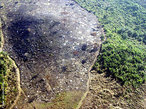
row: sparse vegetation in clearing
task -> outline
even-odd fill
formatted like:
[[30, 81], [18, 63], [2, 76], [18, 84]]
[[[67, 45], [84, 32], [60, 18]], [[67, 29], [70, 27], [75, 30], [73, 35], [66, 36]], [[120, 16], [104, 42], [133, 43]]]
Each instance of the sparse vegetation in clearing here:
[[[6, 53], [2, 52], [0, 54], [0, 81], [1, 79], [0, 83], [1, 87], [0, 92], [0, 100], [1, 106], [2, 106], [4, 102], [4, 105], [5, 109], [8, 109], [11, 105], [15, 99], [18, 92], [16, 80], [15, 69], [11, 63], [12, 62], [8, 59], [8, 55]], [[4, 96], [3, 94], [4, 91]], [[4, 86], [3, 84], [4, 82]]]
[[45, 104], [33, 103], [33, 105], [38, 109], [43, 109], [41, 108], [46, 109], [75, 109], [77, 106], [80, 99], [83, 94], [81, 91], [72, 91], [68, 92], [63, 92], [56, 95], [56, 99], [55, 97], [52, 101], [52, 103], [43, 103]]
[[[91, 73], [91, 77], [90, 90], [80, 109], [144, 109], [141, 100], [145, 92], [146, 95], [146, 91], [144, 90], [146, 87], [146, 86], [141, 87], [140, 89], [138, 88], [135, 90], [133, 90], [129, 87], [122, 86], [113, 79], [110, 77], [106, 77], [105, 79], [106, 74], [104, 73], [100, 74], [96, 72], [98, 71], [92, 71]], [[145, 91], [140, 91], [143, 90]]]
[[[66, 92], [61, 92], [55, 95], [57, 96], [50, 101], [52, 102], [42, 102], [34, 101], [29, 104], [28, 103], [26, 96], [26, 95], [23, 94], [25, 93], [20, 93], [22, 94], [18, 102], [19, 105], [17, 105], [17, 108], [20, 109], [18, 108], [22, 109], [20, 108], [31, 109], [36, 109], [34, 108], [39, 109], [76, 109], [77, 106], [79, 101], [80, 101], [80, 99], [83, 94], [83, 92], [79, 91], [70, 91]], [[24, 100], [25, 99], [27, 100]]]

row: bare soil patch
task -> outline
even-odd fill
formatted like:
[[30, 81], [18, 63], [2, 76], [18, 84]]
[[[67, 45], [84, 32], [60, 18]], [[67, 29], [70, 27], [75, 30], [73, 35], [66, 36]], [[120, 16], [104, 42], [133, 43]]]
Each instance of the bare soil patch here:
[[143, 99], [146, 94], [146, 91], [144, 90], [146, 87], [146, 85], [144, 85], [137, 89], [132, 89], [129, 87], [123, 87], [115, 80], [110, 77], [108, 77], [104, 74], [99, 74], [95, 71], [92, 71], [91, 76], [90, 90], [87, 96], [83, 102], [83, 104], [80, 109], [144, 109], [144, 106]]
[[[24, 102], [25, 106], [23, 105], [25, 109], [30, 106], [35, 102], [43, 104], [48, 103], [57, 102], [53, 101], [59, 93], [72, 92], [77, 92], [77, 97], [75, 93], [71, 93], [73, 98], [78, 100], [75, 103], [79, 101], [87, 89], [87, 82], [89, 78], [89, 70], [92, 65], [94, 59], [96, 58], [100, 48], [101, 42], [100, 35], [101, 37], [102, 32], [101, 28], [96, 17], [92, 14], [83, 9], [72, 0], [35, 0], [21, 0], [15, 1], [7, 0], [9, 1], [2, 0], [0, 2], [4, 4], [2, 9], [0, 13], [2, 15], [3, 23], [3, 30], [5, 43], [4, 46], [4, 51], [8, 52], [13, 59], [14, 59], [20, 70], [21, 82], [24, 97], [22, 96], [20, 100], [15, 107], [16, 108], [22, 106], [20, 102]], [[74, 105], [70, 105], [71, 106], [66, 108], [74, 108]], [[68, 102], [72, 103], [71, 98]], [[63, 95], [68, 97], [68, 94]]]

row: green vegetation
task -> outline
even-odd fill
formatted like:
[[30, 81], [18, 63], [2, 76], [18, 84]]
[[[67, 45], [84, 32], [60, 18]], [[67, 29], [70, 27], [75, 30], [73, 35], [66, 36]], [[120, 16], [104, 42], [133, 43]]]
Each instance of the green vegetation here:
[[81, 6], [85, 8], [89, 11], [94, 13], [98, 18], [99, 20], [103, 25], [105, 30], [108, 30], [108, 33], [112, 32], [113, 33], [118, 33], [125, 38], [130, 37], [136, 38], [137, 40], [142, 41], [146, 44], [146, 30], [145, 32], [146, 26], [145, 20], [146, 18], [146, 9], [137, 3], [140, 0], [76, 0]]
[[104, 35], [100, 35], [102, 36], [100, 37], [103, 42], [105, 38], [104, 39]]
[[[146, 26], [145, 20], [146, 18], [146, 8], [143, 0], [74, 0], [77, 2], [84, 8], [85, 8], [90, 12], [94, 13], [97, 16], [105, 31], [107, 39], [103, 44], [100, 56], [99, 56], [97, 61], [94, 67], [99, 73], [105, 72], [110, 75], [121, 81], [122, 84], [127, 85], [133, 85], [135, 88], [145, 82], [145, 71], [146, 59], [145, 61], [146, 53], [146, 30], [145, 32]], [[103, 37], [100, 38], [103, 40]]]
[[146, 54], [143, 53], [146, 52], [146, 51], [143, 46], [138, 43], [137, 41], [133, 42], [126, 40], [121, 40], [119, 36], [115, 36], [113, 40], [109, 39], [105, 42], [104, 43], [106, 44], [103, 44], [103, 48], [101, 52], [101, 54], [98, 59], [94, 67], [97, 71], [101, 73], [103, 72], [107, 72], [109, 75], [112, 74], [112, 76], [122, 81], [122, 84], [131, 84], [131, 82], [134, 86], [135, 88], [138, 84], [142, 84], [143, 83], [145, 79], [144, 74], [145, 64], [143, 60], [145, 59], [146, 55]]
[[11, 61], [12, 60], [9, 60], [8, 54], [4, 52], [0, 52], [0, 108], [7, 108], [5, 109], [9, 108], [15, 99], [16, 96], [18, 92], [16, 80], [15, 69]]
[[6, 54], [2, 52], [0, 54], [0, 104], [2, 105], [4, 101], [5, 103], [5, 92], [7, 85], [6, 79], [7, 73], [6, 73], [8, 68], [8, 64], [9, 66], [10, 62], [8, 62], [7, 58], [7, 54]]

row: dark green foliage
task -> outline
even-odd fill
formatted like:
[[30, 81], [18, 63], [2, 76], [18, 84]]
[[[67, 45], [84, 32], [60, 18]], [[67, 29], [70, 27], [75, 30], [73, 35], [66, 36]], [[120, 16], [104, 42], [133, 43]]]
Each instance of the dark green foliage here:
[[[113, 41], [119, 43], [115, 45], [114, 43], [108, 42], [108, 44], [103, 45], [103, 50], [102, 48], [101, 54], [98, 58], [98, 59], [94, 67], [95, 69], [101, 73], [103, 72], [107, 72], [108, 74], [113, 76], [114, 77], [118, 79], [123, 83], [121, 84], [131, 84], [135, 87], [136, 87], [141, 84], [144, 83], [145, 79], [144, 72], [145, 66], [145, 62], [144, 62], [146, 55], [145, 53], [144, 55], [145, 49], [138, 44], [137, 43], [136, 46], [133, 46], [133, 43], [127, 43], [126, 41], [118, 40]], [[137, 47], [137, 45], [139, 45], [139, 47]], [[139, 48], [140, 46], [140, 50]], [[102, 72], [101, 70], [102, 68]]]
[[146, 19], [146, 11], [144, 3], [144, 0], [76, 0], [82, 7], [87, 9], [90, 13], [91, 12], [97, 16], [106, 34], [107, 39], [108, 40], [104, 42], [102, 47], [101, 54], [98, 58], [98, 59], [94, 67], [99, 73], [105, 72], [108, 74], [121, 81], [122, 85], [123, 84], [133, 85], [135, 87], [139, 86], [140, 84], [144, 83], [145, 79], [145, 72], [146, 58], [145, 60], [146, 54], [146, 30], [145, 32], [146, 26]]
[[[8, 64], [11, 64], [7, 62], [7, 54], [2, 52], [0, 52], [0, 105], [2, 105], [2, 102], [6, 100], [4, 99], [3, 98], [3, 91], [5, 92], [6, 83], [5, 78], [8, 66]], [[4, 89], [5, 90], [3, 90], [3, 89]], [[5, 95], [4, 94], [4, 96], [5, 96]]]
[[104, 36], [103, 35], [100, 37], [103, 42], [104, 40]]

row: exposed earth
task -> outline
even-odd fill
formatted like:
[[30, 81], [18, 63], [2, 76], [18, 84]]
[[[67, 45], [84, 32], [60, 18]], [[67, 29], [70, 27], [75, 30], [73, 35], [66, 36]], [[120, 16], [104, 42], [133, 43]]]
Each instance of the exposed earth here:
[[72, 109], [76, 108], [81, 98], [87, 90], [89, 82], [89, 72], [98, 54], [100, 49], [101, 41], [100, 37], [102, 34], [102, 30], [98, 22], [98, 19], [91, 13], [89, 13], [73, 1], [71, 0], [19, 0], [6, 0], [8, 1], [2, 0], [0, 2], [2, 5], [0, 12], [3, 26], [2, 30], [4, 35], [4, 46], [3, 50], [9, 53], [10, 57], [14, 59], [20, 71], [21, 81], [21, 87], [23, 91], [22, 95], [17, 103], [14, 108], [23, 109], [46, 109], [50, 108], [59, 109]]
[[86, 97], [82, 103], [82, 107], [81, 105], [80, 109], [145, 109], [146, 107], [144, 106], [146, 103], [144, 99], [143, 99], [146, 95], [146, 84], [143, 84], [140, 88], [134, 89], [130, 88], [132, 87], [125, 86], [121, 86], [121, 84], [116, 81], [112, 77], [108, 76], [104, 73], [100, 74], [97, 72], [93, 70], [91, 72], [91, 80], [89, 88], [89, 91]]

